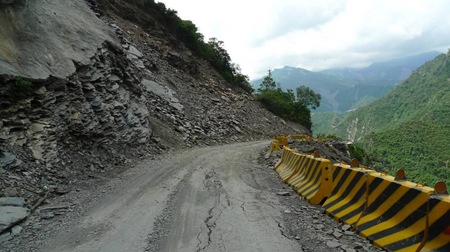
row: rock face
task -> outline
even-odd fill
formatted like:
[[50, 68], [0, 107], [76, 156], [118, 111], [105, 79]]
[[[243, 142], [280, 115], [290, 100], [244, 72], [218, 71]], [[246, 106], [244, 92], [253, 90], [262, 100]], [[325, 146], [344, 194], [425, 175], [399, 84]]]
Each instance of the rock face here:
[[25, 207], [25, 200], [22, 198], [9, 197], [0, 198], [0, 233], [14, 225], [30, 215], [29, 209]]
[[[135, 159], [160, 153], [169, 148], [181, 148], [269, 138], [275, 134], [284, 133], [302, 133], [307, 131], [300, 127], [295, 129], [282, 123], [281, 119], [266, 111], [251, 95], [228, 83], [204, 61], [198, 58], [177, 41], [160, 24], [148, 29], [127, 20], [126, 16], [114, 19], [120, 12], [146, 16], [140, 9], [123, 1], [110, 1], [106, 4], [95, 6], [95, 10], [101, 12], [102, 21], [81, 1], [54, 4], [46, 1], [39, 7], [35, 0], [26, 6], [16, 3], [1, 9], [0, 19], [18, 22], [10, 13], [28, 13], [32, 8], [42, 8], [58, 15], [63, 5], [68, 16], [51, 24], [55, 19], [43, 15], [36, 17], [49, 32], [42, 35], [47, 40], [29, 39], [16, 45], [29, 48], [26, 63], [15, 60], [16, 54], [6, 52], [11, 44], [10, 38], [0, 34], [0, 95], [0, 196], [18, 196], [35, 199], [36, 193], [41, 194], [49, 189], [57, 192], [96, 173], [125, 168]], [[73, 16], [81, 12], [89, 13], [82, 17], [94, 17], [74, 25], [69, 21], [78, 22]], [[70, 53], [58, 51], [55, 46], [65, 42]], [[58, 24], [60, 31], [61, 38], [54, 34], [53, 26]], [[81, 26], [93, 22], [80, 33]], [[48, 55], [52, 60], [44, 61]], [[119, 41], [111, 39], [115, 35]]]
[[[131, 72], [122, 70], [127, 64], [126, 56], [121, 50], [107, 41], [90, 60], [89, 64], [83, 65], [78, 65], [78, 71], [67, 79], [61, 79], [53, 77], [40, 81], [33, 81], [35, 89], [29, 98], [17, 101], [3, 102], [7, 109], [0, 110], [3, 126], [0, 131], [1, 139], [9, 145], [26, 147], [31, 153], [35, 160], [53, 164], [59, 161], [58, 142], [69, 142], [78, 137], [94, 140], [97, 145], [108, 145], [115, 143], [143, 142], [147, 140], [151, 133], [148, 119], [149, 111], [141, 99], [142, 93], [135, 83], [139, 84], [139, 78]], [[3, 154], [2, 163], [13, 163], [13, 154], [7, 152]], [[9, 85], [15, 85], [14, 80], [7, 79], [3, 80]], [[7, 101], [8, 97], [4, 94], [3, 99]]]
[[11, 4], [12, 4], [16, 2], [15, 0], [1, 0], [0, 3], [1, 4], [6, 4], [4, 5]]
[[157, 95], [166, 101], [170, 103], [170, 105], [180, 111], [181, 111], [185, 108], [175, 96], [175, 92], [171, 89], [167, 87], [161, 85], [153, 81], [151, 81], [144, 79], [141, 84], [143, 85], [146, 90], [146, 91], [155, 93]]
[[95, 15], [82, 0], [66, 1], [39, 1], [35, 0], [23, 1], [4, 0], [0, 2], [0, 69], [2, 73], [17, 75], [33, 78], [46, 78], [50, 75], [64, 78], [75, 72], [75, 66], [73, 62], [83, 62], [95, 53], [97, 48], [104, 40], [115, 41], [113, 34], [103, 22], [99, 19]]

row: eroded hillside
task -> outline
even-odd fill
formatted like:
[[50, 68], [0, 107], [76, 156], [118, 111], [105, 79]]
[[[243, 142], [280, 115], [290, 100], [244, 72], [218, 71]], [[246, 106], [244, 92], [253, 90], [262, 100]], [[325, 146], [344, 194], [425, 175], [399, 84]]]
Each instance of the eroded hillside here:
[[[33, 202], [44, 195], [48, 190], [63, 194], [86, 179], [103, 177], [133, 165], [135, 160], [164, 152], [171, 149], [260, 139], [284, 132], [306, 132], [301, 126], [289, 126], [280, 119], [262, 108], [251, 95], [225, 81], [208, 63], [187, 49], [158, 18], [127, 1], [99, 1], [89, 9], [87, 2], [76, 0], [69, 3], [62, 1], [38, 4], [34, 1], [3, 1], [0, 7], [2, 23], [0, 61], [0, 174], [0, 191], [2, 196], [22, 196]], [[38, 27], [31, 26], [38, 23]]]

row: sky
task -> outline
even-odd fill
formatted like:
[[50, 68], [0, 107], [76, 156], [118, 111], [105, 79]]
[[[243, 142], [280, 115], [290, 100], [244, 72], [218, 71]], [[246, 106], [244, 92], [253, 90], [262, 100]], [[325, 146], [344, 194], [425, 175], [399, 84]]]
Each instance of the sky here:
[[214, 37], [224, 42], [224, 47], [230, 55], [233, 62], [239, 65], [243, 73], [254, 79], [267, 75], [267, 71], [285, 66], [298, 67], [314, 71], [332, 68], [353, 67], [365, 67], [372, 63], [434, 50], [446, 53], [450, 47], [450, 1], [446, 0], [261, 0], [257, 1], [233, 0], [222, 1], [208, 0], [160, 0], [169, 8], [176, 10], [180, 18], [192, 21], [206, 39]]

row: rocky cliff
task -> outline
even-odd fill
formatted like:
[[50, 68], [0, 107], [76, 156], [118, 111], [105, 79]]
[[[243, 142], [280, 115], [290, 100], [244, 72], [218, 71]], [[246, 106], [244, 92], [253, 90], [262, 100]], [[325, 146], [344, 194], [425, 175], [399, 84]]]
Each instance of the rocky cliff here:
[[93, 1], [48, 1], [0, 1], [0, 196], [22, 196], [33, 202], [47, 191], [63, 193], [87, 179], [114, 174], [134, 164], [136, 160], [166, 152], [171, 149], [270, 138], [273, 134], [295, 132], [307, 132], [300, 126], [289, 126], [280, 119], [265, 110], [254, 100], [253, 96], [228, 83], [203, 60], [195, 56], [166, 29], [156, 18], [144, 13], [137, 7], [125, 1]]

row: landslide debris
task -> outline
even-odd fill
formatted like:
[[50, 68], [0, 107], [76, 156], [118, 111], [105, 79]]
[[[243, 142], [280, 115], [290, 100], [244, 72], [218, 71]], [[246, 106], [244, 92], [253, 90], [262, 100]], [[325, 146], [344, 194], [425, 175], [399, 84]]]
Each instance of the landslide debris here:
[[[156, 19], [135, 6], [124, 1], [99, 1], [89, 9], [85, 2], [79, 0], [69, 3], [24, 4], [19, 0], [0, 8], [1, 24], [12, 24], [17, 21], [12, 13], [26, 17], [19, 28], [1, 29], [0, 74], [0, 197], [20, 197], [27, 200], [28, 209], [50, 192], [50, 198], [43, 201], [42, 208], [51, 201], [51, 197], [75, 191], [82, 187], [94, 186], [120, 174], [139, 160], [177, 149], [269, 138], [278, 133], [308, 133], [303, 127], [286, 123], [263, 108], [253, 97], [239, 88], [228, 83], [207, 63], [193, 54], [181, 43]], [[38, 30], [32, 29], [28, 20], [39, 22]], [[37, 38], [35, 34], [40, 28], [46, 31]], [[26, 57], [13, 53], [12, 49], [21, 51]], [[27, 38], [18, 44], [14, 42], [18, 37]], [[19, 91], [20, 96], [12, 95], [12, 90]], [[27, 50], [12, 48], [13, 44]], [[60, 15], [62, 10], [70, 16]], [[87, 29], [80, 33], [80, 28]]]
[[[271, 190], [275, 192], [284, 208], [283, 214], [284, 226], [280, 227], [286, 237], [297, 241], [301, 244], [303, 251], [308, 252], [324, 251], [322, 252], [332, 251], [363, 252], [385, 251], [384, 249], [376, 247], [367, 239], [361, 237], [351, 229], [351, 226], [337, 222], [332, 218], [324, 214], [324, 209], [318, 205], [312, 205], [302, 198], [291, 188], [280, 180], [277, 173], [274, 169], [275, 164], [281, 159], [281, 152], [275, 152], [268, 156], [267, 155], [269, 149], [267, 148], [260, 152], [258, 162], [267, 168], [263, 172], [270, 175], [271, 181]], [[321, 157], [328, 159], [334, 163], [345, 162], [350, 164], [350, 155], [346, 143], [332, 139], [315, 139], [299, 141], [289, 137], [289, 147], [300, 153], [311, 154], [318, 150], [321, 153]]]

